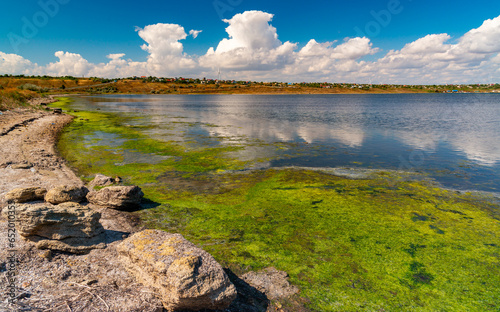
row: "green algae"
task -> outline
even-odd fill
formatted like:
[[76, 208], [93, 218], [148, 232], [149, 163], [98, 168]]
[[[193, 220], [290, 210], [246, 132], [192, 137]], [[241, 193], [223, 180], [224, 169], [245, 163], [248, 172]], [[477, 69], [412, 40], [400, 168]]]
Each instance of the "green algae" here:
[[[248, 163], [232, 157], [243, 146], [226, 146], [191, 149], [177, 142], [155, 140], [144, 135], [141, 128], [129, 126], [136, 117], [98, 112], [70, 112], [76, 119], [66, 129], [59, 142], [60, 151], [78, 173], [87, 178], [96, 173], [122, 176], [126, 183], [140, 185], [147, 197], [146, 209], [137, 212], [147, 227], [180, 233], [212, 254], [217, 260], [237, 273], [272, 266], [289, 273], [292, 282], [301, 288], [300, 296], [307, 298], [309, 309], [320, 311], [500, 311], [500, 208], [492, 199], [473, 194], [461, 194], [441, 189], [429, 182], [409, 179], [404, 174], [385, 171], [356, 175], [356, 179], [336, 175], [334, 171], [305, 170], [296, 168], [241, 171]], [[123, 163], [127, 151], [150, 156], [170, 157], [149, 163]], [[70, 111], [71, 101], [53, 104]], [[276, 149], [287, 149], [285, 144], [275, 144]], [[81, 139], [99, 133], [90, 141]], [[103, 133], [112, 138], [112, 145]]]

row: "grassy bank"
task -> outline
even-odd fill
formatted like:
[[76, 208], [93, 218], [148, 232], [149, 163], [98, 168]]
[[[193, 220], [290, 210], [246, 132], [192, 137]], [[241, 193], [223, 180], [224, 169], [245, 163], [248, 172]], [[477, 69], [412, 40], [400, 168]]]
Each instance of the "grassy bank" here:
[[[377, 171], [357, 179], [338, 177], [325, 172], [296, 169], [241, 170], [248, 164], [231, 156], [231, 152], [243, 149], [242, 145], [199, 148], [190, 148], [176, 141], [152, 139], [144, 134], [151, 129], [133, 122], [139, 117], [91, 111], [74, 112], [69, 99], [53, 104], [76, 116], [74, 122], [66, 128], [59, 143], [61, 153], [85, 180], [97, 173], [122, 176], [127, 184], [138, 184], [146, 194], [145, 209], [136, 212], [147, 226], [180, 233], [212, 254], [219, 261], [237, 273], [272, 266], [289, 273], [292, 282], [300, 287], [302, 299], [310, 309], [320, 311], [498, 311], [500, 307], [500, 208], [492, 199], [471, 194], [459, 194], [441, 189], [429, 182], [419, 182], [397, 173]], [[190, 124], [171, 123], [172, 129]]]
[[116, 79], [64, 77], [26, 77], [22, 76], [12, 77], [0, 76], [0, 88], [16, 88], [24, 84], [32, 84], [44, 89], [53, 94], [181, 94], [376, 94], [399, 93], [431, 93], [456, 92], [479, 93], [500, 92], [500, 85], [485, 84], [481, 85], [474, 84], [468, 85], [401, 85], [379, 84], [337, 83], [317, 83], [319, 82], [305, 83], [263, 82], [249, 81], [217, 81], [210, 79], [206, 80], [189, 78], [176, 78], [136, 77]]
[[12, 88], [6, 89], [0, 89], [0, 111], [11, 110], [20, 107], [24, 108], [29, 107], [28, 101], [33, 98], [40, 96], [35, 92], [27, 90], [11, 89]]

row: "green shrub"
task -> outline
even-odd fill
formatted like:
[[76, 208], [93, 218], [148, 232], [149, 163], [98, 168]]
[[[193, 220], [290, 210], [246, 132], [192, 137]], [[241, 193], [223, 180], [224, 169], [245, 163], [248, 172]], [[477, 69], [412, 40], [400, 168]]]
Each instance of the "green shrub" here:
[[48, 90], [48, 88], [44, 88], [33, 84], [27, 83], [19, 86], [18, 85], [18, 89], [23, 90], [28, 90], [38, 92], [47, 92]]

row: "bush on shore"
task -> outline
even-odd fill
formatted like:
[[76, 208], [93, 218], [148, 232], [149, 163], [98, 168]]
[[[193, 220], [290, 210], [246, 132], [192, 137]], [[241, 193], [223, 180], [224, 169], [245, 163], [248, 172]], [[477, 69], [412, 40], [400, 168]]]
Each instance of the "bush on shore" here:
[[46, 92], [50, 89], [46, 88], [44, 88], [33, 84], [27, 83], [19, 86], [18, 85], [18, 89], [23, 90], [28, 90], [36, 92]]
[[38, 95], [32, 91], [26, 90], [19, 91], [14, 89], [0, 89], [0, 111], [4, 111], [12, 109], [19, 107], [24, 107], [29, 106], [28, 101]]

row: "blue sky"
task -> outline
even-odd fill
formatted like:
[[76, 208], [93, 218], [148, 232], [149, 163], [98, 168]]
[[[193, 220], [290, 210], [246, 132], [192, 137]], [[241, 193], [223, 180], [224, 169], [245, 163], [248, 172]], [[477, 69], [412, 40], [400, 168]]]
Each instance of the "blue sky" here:
[[[440, 43], [456, 44], [464, 34], [481, 26], [486, 20], [497, 18], [500, 14], [500, 1], [448, 1], [406, 0], [362, 1], [275, 1], [223, 0], [188, 1], [160, 1], [154, 0], [132, 1], [24, 0], [4, 2], [0, 15], [0, 53], [11, 56], [10, 60], [0, 58], [0, 73], [18, 69], [27, 73], [48, 70], [40, 68], [59, 61], [54, 52], [60, 51], [79, 55], [90, 64], [106, 64], [110, 54], [125, 54], [124, 59], [135, 62], [147, 62], [153, 52], [140, 48], [146, 41], [136, 32], [136, 27], [143, 29], [148, 25], [167, 24], [182, 26], [187, 34], [191, 30], [203, 30], [195, 39], [191, 36], [179, 39], [183, 53], [196, 63], [189, 65], [186, 74], [206, 74], [212, 72], [198, 60], [213, 46], [216, 54], [219, 43], [229, 37], [225, 29], [229, 25], [221, 19], [231, 19], [237, 14], [251, 11], [274, 14], [266, 23], [275, 28], [280, 43], [289, 42], [296, 45], [290, 53], [297, 53], [313, 39], [318, 43], [334, 42], [330, 49], [352, 38], [366, 36], [372, 49], [354, 60], [358, 62], [374, 62], [385, 57], [390, 50], [400, 50], [406, 45], [432, 34], [446, 34], [450, 37]], [[275, 77], [270, 73], [265, 74], [256, 64], [259, 60], [267, 64], [268, 60], [262, 61], [266, 57], [261, 55], [244, 66], [233, 62], [225, 67], [221, 64], [228, 76], [235, 78], [239, 75], [243, 78], [280, 79], [293, 80], [293, 70], [286, 69]], [[341, 56], [336, 61], [318, 70], [307, 69], [303, 76], [312, 80], [332, 79], [336, 77], [355, 78], [353, 65], [338, 75], [340, 61], [353, 58]], [[31, 23], [35, 17], [42, 17], [43, 7], [40, 3], [57, 5], [57, 12], [45, 20], [40, 20], [36, 35], [26, 38], [22, 33], [28, 19]], [[297, 62], [297, 58], [280, 53], [279, 58], [289, 58], [273, 68], [273, 73]], [[170, 76], [183, 74], [180, 68], [169, 67], [154, 73]], [[22, 56], [24, 67], [6, 66], [7, 62], [14, 62], [11, 55]], [[238, 23], [247, 23], [250, 30], [255, 20], [245, 18]], [[26, 40], [12, 44], [12, 33]], [[385, 79], [405, 80], [403, 73], [397, 77], [390, 75]], [[166, 36], [166, 28], [155, 32], [158, 37]], [[497, 71], [487, 73], [485, 77], [497, 77]], [[495, 49], [489, 57], [493, 59], [498, 55]], [[277, 44], [273, 43], [265, 49], [275, 49]], [[375, 80], [374, 69], [368, 69]], [[462, 77], [465, 83], [476, 73], [470, 77]], [[252, 52], [249, 58], [256, 56]], [[377, 20], [378, 13], [382, 19]], [[150, 46], [156, 45], [148, 41]], [[367, 75], [358, 79], [366, 79]]]

